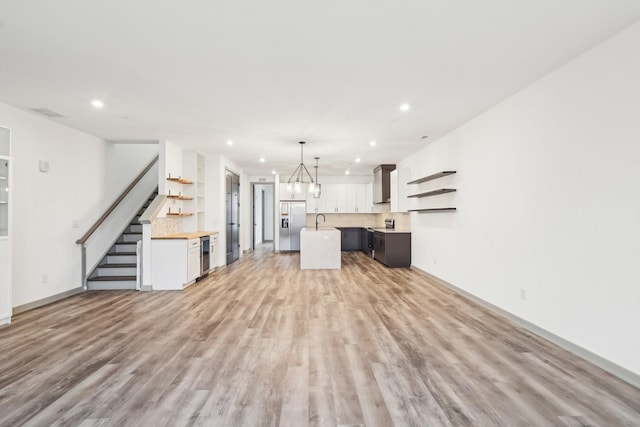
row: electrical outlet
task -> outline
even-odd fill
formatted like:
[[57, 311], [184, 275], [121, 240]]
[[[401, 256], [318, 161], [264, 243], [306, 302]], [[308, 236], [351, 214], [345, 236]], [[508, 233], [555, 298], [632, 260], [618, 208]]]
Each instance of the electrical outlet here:
[[77, 229], [79, 226], [79, 221], [77, 220], [73, 220], [72, 223], [72, 227], [73, 229]]
[[48, 273], [47, 275], [46, 273], [42, 275], [42, 283], [44, 284], [48, 283]]
[[437, 259], [435, 258], [433, 258], [433, 263], [434, 265], [437, 264]]
[[526, 289], [521, 288], [520, 291], [520, 295], [521, 299], [526, 301], [527, 297], [526, 293]]

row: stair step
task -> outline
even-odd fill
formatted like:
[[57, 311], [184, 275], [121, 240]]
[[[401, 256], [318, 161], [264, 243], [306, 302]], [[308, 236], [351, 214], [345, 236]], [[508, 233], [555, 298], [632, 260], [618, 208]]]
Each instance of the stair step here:
[[135, 243], [140, 240], [142, 239], [142, 233], [130, 233], [124, 232], [120, 237], [118, 243]]
[[109, 264], [101, 265], [95, 270], [96, 278], [110, 276], [135, 276], [137, 271], [137, 267], [135, 263], [122, 263], [118, 264]]
[[101, 276], [99, 277], [91, 278], [87, 280], [87, 285], [90, 290], [116, 290], [135, 289], [136, 285], [136, 276]]
[[137, 258], [136, 253], [126, 252], [121, 253], [111, 253], [107, 254], [106, 259], [107, 264], [119, 263], [137, 263]]
[[135, 254], [136, 248], [136, 243], [134, 242], [127, 242], [125, 243], [115, 243], [113, 247], [114, 250], [111, 252], [115, 252], [117, 254], [127, 253], [131, 253]]
[[99, 265], [99, 268], [121, 268], [132, 267], [136, 267], [136, 263], [108, 263], [110, 264]]

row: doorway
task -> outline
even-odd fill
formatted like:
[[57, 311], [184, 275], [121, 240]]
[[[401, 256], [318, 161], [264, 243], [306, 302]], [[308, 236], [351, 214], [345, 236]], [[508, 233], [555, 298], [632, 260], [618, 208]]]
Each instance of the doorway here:
[[238, 259], [240, 250], [239, 235], [239, 186], [240, 188], [239, 176], [228, 170], [226, 172], [226, 248], [227, 252], [226, 263], [230, 264]]
[[259, 247], [264, 250], [273, 251], [273, 245], [275, 225], [274, 218], [274, 187], [273, 183], [252, 183], [252, 199], [253, 203], [252, 210], [252, 249], [256, 250]]

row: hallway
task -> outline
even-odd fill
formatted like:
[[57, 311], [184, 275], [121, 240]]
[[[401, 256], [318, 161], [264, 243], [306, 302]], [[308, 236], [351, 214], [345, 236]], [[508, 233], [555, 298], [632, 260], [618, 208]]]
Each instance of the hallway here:
[[189, 425], [224, 426], [293, 425], [441, 426], [598, 425], [640, 425], [640, 391], [543, 340], [537, 338], [409, 269], [388, 269], [359, 252], [342, 252], [343, 270], [300, 271], [298, 254], [276, 254], [260, 248], [181, 292], [94, 291], [15, 316], [14, 324], [0, 329], [0, 425], [165, 426]]

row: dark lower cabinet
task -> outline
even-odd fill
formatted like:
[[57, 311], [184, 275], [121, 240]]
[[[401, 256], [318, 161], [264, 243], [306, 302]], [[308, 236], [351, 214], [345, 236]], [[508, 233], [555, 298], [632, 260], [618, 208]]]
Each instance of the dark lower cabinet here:
[[361, 228], [361, 242], [360, 249], [367, 254], [371, 255], [373, 248], [373, 231], [366, 228]]
[[341, 235], [341, 251], [354, 251], [361, 250], [361, 240], [362, 228], [358, 227], [340, 227]]
[[393, 232], [389, 233], [375, 231], [373, 244], [374, 248], [374, 258], [389, 267], [410, 267], [411, 263], [411, 233], [397, 233]]

